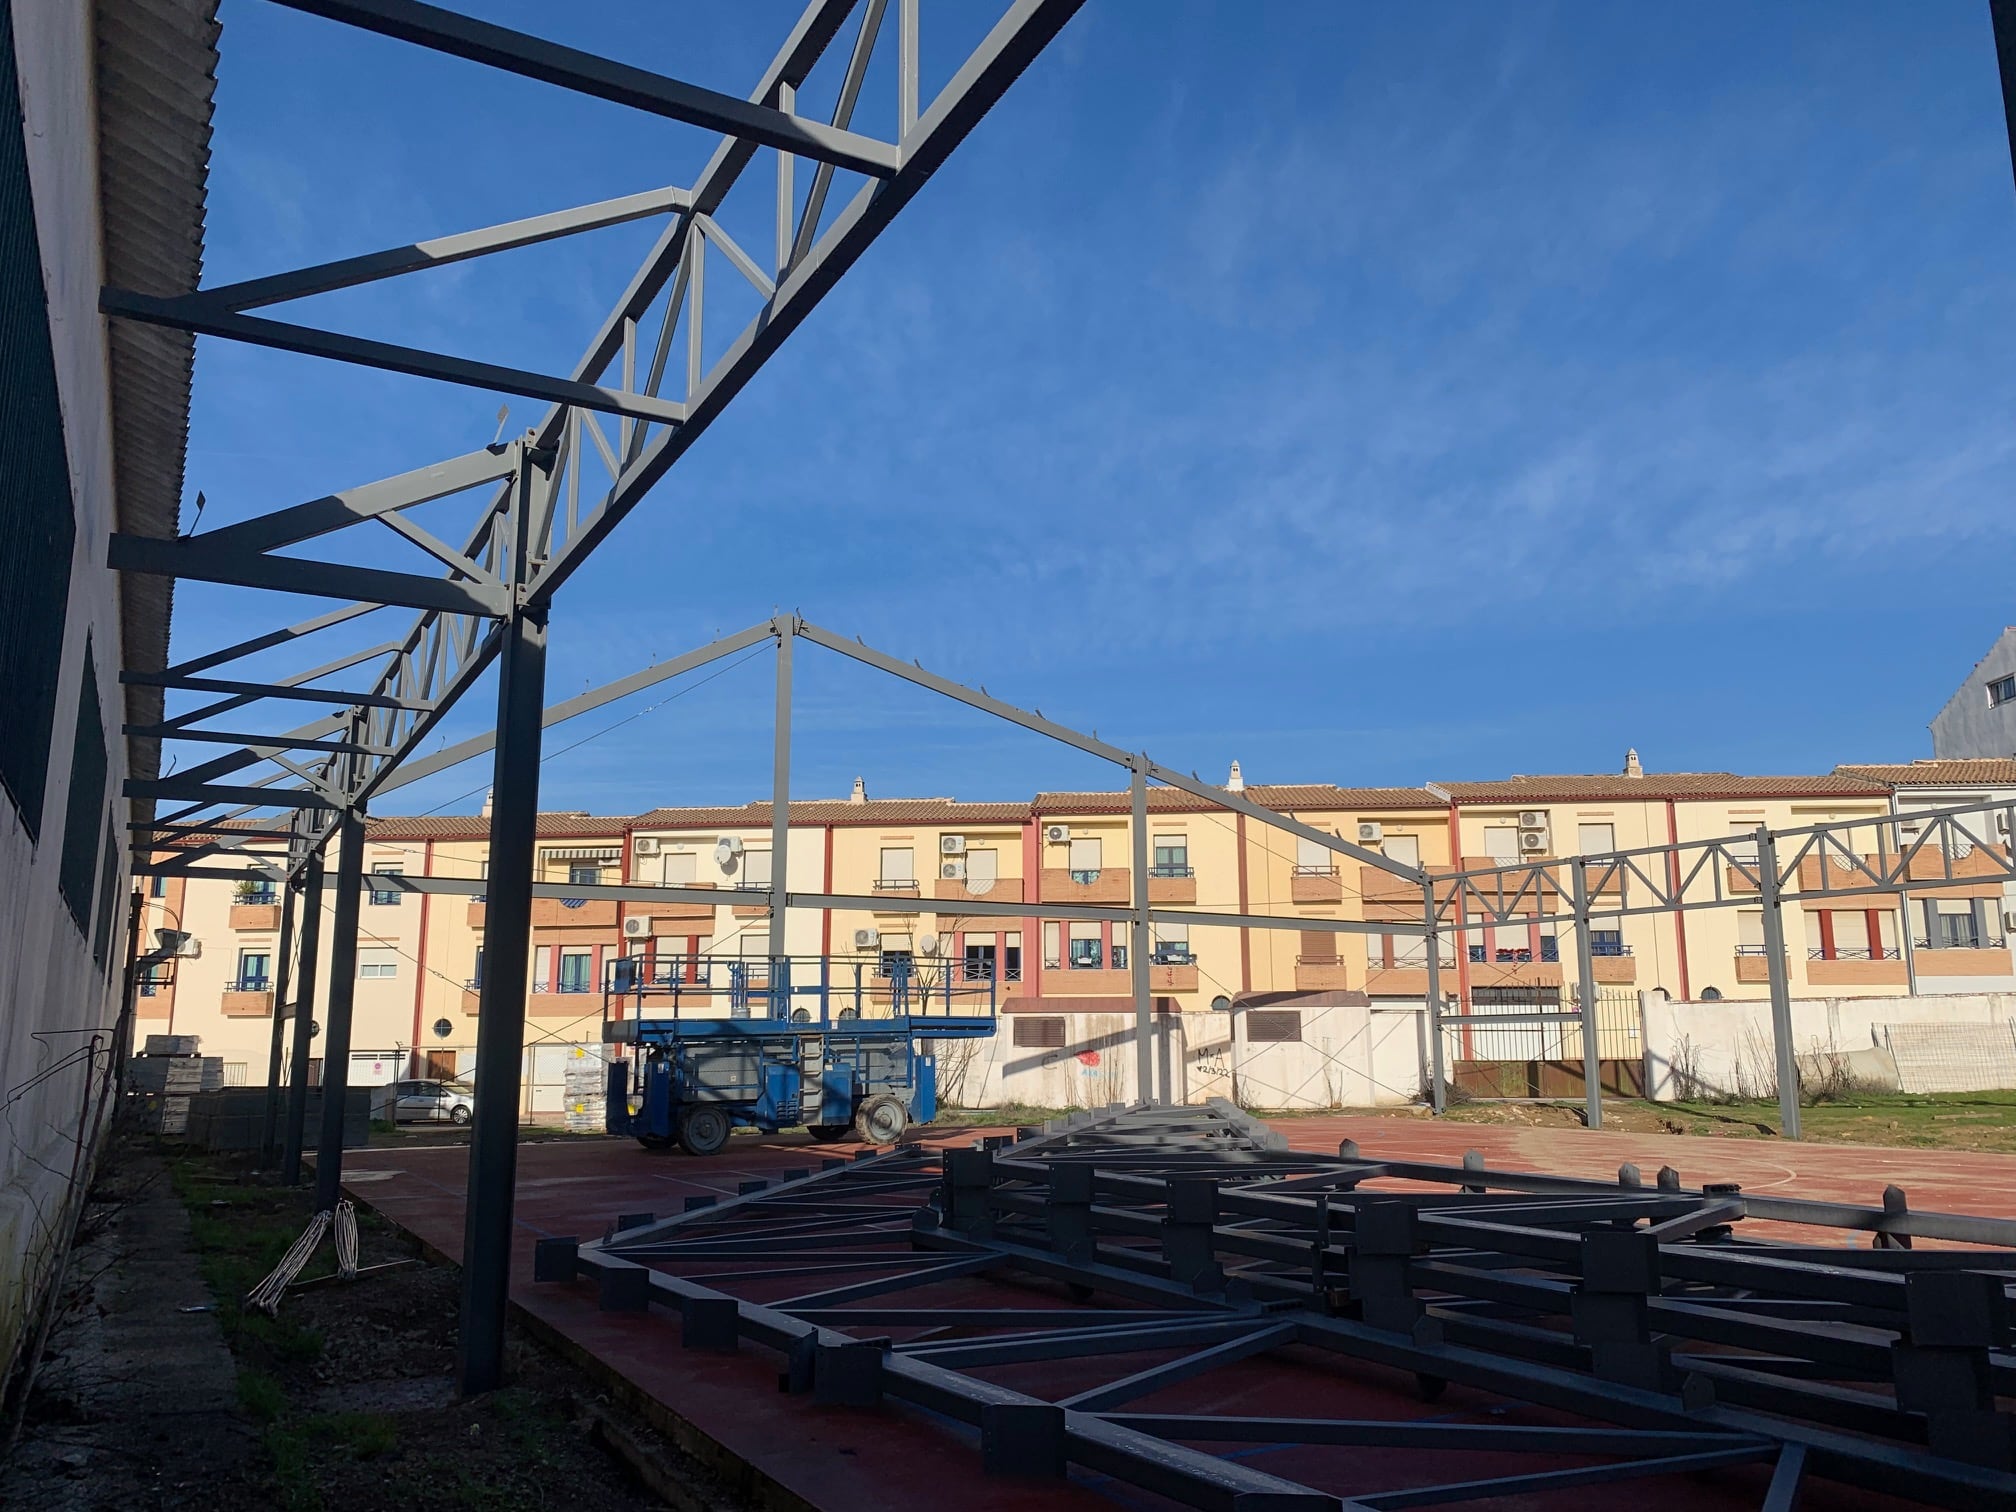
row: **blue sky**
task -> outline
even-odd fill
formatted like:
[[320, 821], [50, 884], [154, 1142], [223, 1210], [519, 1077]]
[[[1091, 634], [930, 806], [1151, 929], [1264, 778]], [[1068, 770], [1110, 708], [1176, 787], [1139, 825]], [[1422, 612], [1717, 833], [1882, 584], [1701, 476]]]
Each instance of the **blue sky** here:
[[[1930, 753], [1924, 725], [2011, 613], [2016, 208], [1985, 5], [1167, 4], [1093, 0], [770, 365], [559, 597], [549, 691], [555, 700], [786, 608], [1215, 780], [1235, 755], [1251, 780], [1369, 784], [1617, 768], [1628, 744], [1655, 770], [1805, 771]], [[218, 282], [692, 178], [709, 142], [691, 130], [248, 0], [225, 0], [207, 279]], [[496, 433], [498, 396], [203, 340], [188, 477], [212, 525], [473, 449]], [[636, 226], [285, 307], [274, 314], [559, 373], [568, 369], [653, 234]], [[801, 659], [797, 791], [1002, 797], [1110, 779], [1103, 768], [808, 652]], [[553, 748], [629, 720], [546, 765], [543, 804], [601, 810], [758, 797], [768, 784], [769, 668], [760, 657], [698, 686], [673, 685], [553, 733]], [[796, 5], [454, 0], [460, 9], [742, 94], [787, 28]], [[312, 612], [312, 601], [182, 586], [177, 654]], [[977, 6], [924, 5], [927, 90], [978, 33]], [[387, 808], [468, 810], [487, 773], [475, 766], [405, 791]], [[863, 129], [882, 126], [891, 91], [871, 75]], [[484, 687], [446, 731], [459, 737], [488, 720]], [[512, 399], [514, 431], [540, 409]]]

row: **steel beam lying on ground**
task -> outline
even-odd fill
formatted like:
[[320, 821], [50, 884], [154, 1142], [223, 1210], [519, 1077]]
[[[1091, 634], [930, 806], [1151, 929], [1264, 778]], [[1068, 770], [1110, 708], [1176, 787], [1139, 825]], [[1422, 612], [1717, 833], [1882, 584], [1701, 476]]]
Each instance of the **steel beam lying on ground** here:
[[[1535, 1504], [1591, 1486], [1642, 1479], [1658, 1505], [1687, 1493], [1672, 1477], [1741, 1477], [1716, 1491], [1782, 1510], [1821, 1479], [1867, 1487], [1922, 1505], [2016, 1506], [2016, 1434], [2006, 1400], [2016, 1388], [2008, 1289], [2016, 1280], [2016, 1221], [1914, 1212], [1894, 1191], [1876, 1208], [1683, 1186], [1669, 1170], [1648, 1186], [1627, 1166], [1616, 1183], [1462, 1166], [1291, 1151], [1276, 1132], [1227, 1104], [1087, 1113], [938, 1153], [917, 1146], [795, 1175], [671, 1217], [621, 1216], [599, 1242], [542, 1241], [535, 1279], [595, 1281], [605, 1308], [679, 1313], [688, 1348], [763, 1347], [785, 1355], [784, 1385], [838, 1407], [904, 1400], [979, 1427], [983, 1466], [1059, 1476], [1074, 1464], [1194, 1507], [1402, 1508], [1517, 1495]], [[1310, 1351], [1364, 1387], [1363, 1364], [1411, 1373], [1431, 1400], [1450, 1381], [1553, 1414], [1538, 1422], [1323, 1416]], [[1294, 1417], [1253, 1415], [1272, 1353], [1292, 1345]], [[1205, 1451], [1212, 1444], [1301, 1446], [1292, 1480]], [[1196, 1385], [1237, 1364], [1237, 1415], [1197, 1410]], [[1409, 1450], [1423, 1457], [1406, 1476], [1350, 1450]], [[816, 1288], [779, 1303], [765, 1281], [817, 1274]], [[1054, 1392], [1027, 1385], [1044, 1361], [1070, 1362]], [[1027, 1305], [1031, 1284], [1098, 1306]], [[1757, 1220], [1812, 1231], [1791, 1239], [1743, 1236]], [[1015, 1364], [1023, 1390], [965, 1373]], [[1842, 1249], [1842, 1234], [1871, 1233], [1876, 1249]], [[1184, 1406], [1160, 1409], [1156, 1396], [1182, 1383]], [[1915, 1249], [1919, 1241], [1961, 1241], [1982, 1249]], [[977, 1277], [1018, 1283], [975, 1296]]]

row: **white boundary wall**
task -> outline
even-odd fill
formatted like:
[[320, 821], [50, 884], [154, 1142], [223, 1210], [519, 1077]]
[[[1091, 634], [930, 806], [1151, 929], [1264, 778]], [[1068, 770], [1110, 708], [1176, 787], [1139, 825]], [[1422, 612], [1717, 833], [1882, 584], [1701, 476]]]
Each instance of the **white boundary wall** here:
[[[1683, 1083], [1690, 1079], [1714, 1094], [1761, 1096], [1772, 1082], [1771, 1004], [1767, 1001], [1685, 1001], [1640, 994], [1648, 1092], [1655, 1100], [1676, 1101]], [[1801, 1056], [1862, 1050], [1882, 1045], [1881, 1026], [1907, 1024], [1993, 1024], [2016, 1019], [2016, 993], [1961, 993], [1935, 995], [1797, 999], [1790, 1004], [1795, 1052]]]

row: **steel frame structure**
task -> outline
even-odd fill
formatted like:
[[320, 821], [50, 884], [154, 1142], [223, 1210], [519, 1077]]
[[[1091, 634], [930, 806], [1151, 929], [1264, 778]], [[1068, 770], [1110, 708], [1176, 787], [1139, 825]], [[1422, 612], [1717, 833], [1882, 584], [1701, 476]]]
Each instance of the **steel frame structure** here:
[[[1615, 1183], [1367, 1158], [1348, 1140], [1335, 1156], [1303, 1153], [1226, 1102], [1207, 1107], [1106, 1109], [937, 1152], [915, 1145], [744, 1187], [734, 1199], [690, 1198], [679, 1216], [619, 1215], [601, 1240], [540, 1240], [535, 1281], [593, 1280], [603, 1309], [678, 1314], [685, 1348], [734, 1350], [746, 1341], [784, 1355], [784, 1386], [837, 1406], [903, 1401], [978, 1428], [988, 1469], [1055, 1477], [1078, 1465], [1197, 1508], [1397, 1509], [1759, 1464], [1762, 1507], [1787, 1512], [1808, 1480], [1852, 1483], [1930, 1506], [2016, 1505], [2016, 1421], [1996, 1401], [2016, 1393], [2007, 1290], [2016, 1273], [2016, 1221], [1916, 1212], [1894, 1187], [1879, 1208], [1748, 1195], [1729, 1185], [1687, 1190], [1669, 1168], [1650, 1186], [1628, 1165]], [[1154, 1393], [1293, 1345], [1336, 1360], [1413, 1373], [1430, 1401], [1451, 1381], [1542, 1411], [1529, 1423], [1279, 1418], [1141, 1409]], [[1516, 1473], [1345, 1494], [1353, 1464], [1298, 1482], [1204, 1452], [1203, 1444], [1381, 1447], [1541, 1457]], [[1114, 1378], [1055, 1400], [963, 1373], [996, 1365], [1112, 1357]], [[1015, 1287], [975, 1302], [969, 1282], [981, 1276]], [[1031, 1287], [1102, 1305], [1046, 1304]], [[1744, 1237], [1746, 1221], [1793, 1237]], [[913, 1293], [957, 1281], [951, 1299]], [[1840, 1247], [1864, 1232], [1875, 1248]]]
[[[550, 402], [541, 420], [521, 435], [401, 475], [184, 538], [112, 537], [108, 562], [114, 569], [338, 599], [338, 608], [126, 680], [214, 698], [127, 734], [235, 747], [172, 776], [127, 784], [146, 817], [134, 823], [136, 859], [150, 860], [160, 839], [267, 810], [289, 816], [289, 912], [324, 848], [340, 836], [332, 968], [352, 950], [364, 807], [494, 663], [499, 675], [489, 932], [497, 962], [482, 991], [461, 1366], [465, 1391], [500, 1384], [523, 1001], [548, 614], [554, 594], [682, 456], [897, 215], [1076, 11], [1083, 0], [1006, 0], [996, 22], [933, 99], [921, 98], [919, 0], [871, 0], [810, 0], [748, 97], [738, 98], [412, 0], [271, 0], [349, 26], [691, 125], [721, 137], [698, 180], [174, 297], [106, 287], [99, 304], [106, 315]], [[544, 374], [248, 314], [298, 299], [652, 216], [666, 224], [570, 375]], [[392, 606], [420, 611], [401, 636], [280, 678], [208, 675]], [[330, 1200], [341, 1169], [341, 1111], [352, 983], [332, 970], [318, 1191]], [[441, 564], [439, 577], [280, 553], [375, 522]], [[762, 151], [774, 155], [774, 246], [747, 251], [724, 229], [719, 212]], [[708, 358], [709, 262], [753, 289], [761, 306], [718, 355]], [[880, 140], [853, 129], [870, 62], [893, 29], [896, 140]], [[832, 113], [824, 122], [798, 113], [797, 92], [851, 25]], [[479, 498], [473, 523], [457, 545], [422, 527], [408, 512], [467, 492]], [[304, 725], [243, 729], [296, 702], [336, 705], [339, 711]], [[357, 668], [371, 669], [351, 687], [323, 680]], [[197, 727], [234, 714], [231, 730]], [[801, 197], [796, 165], [812, 170]]]

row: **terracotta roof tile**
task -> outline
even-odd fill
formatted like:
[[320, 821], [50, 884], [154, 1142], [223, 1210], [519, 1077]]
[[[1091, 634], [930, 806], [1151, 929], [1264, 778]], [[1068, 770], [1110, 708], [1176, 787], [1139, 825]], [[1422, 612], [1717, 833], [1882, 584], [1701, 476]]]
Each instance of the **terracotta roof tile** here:
[[[793, 823], [847, 825], [933, 824], [1021, 824], [1030, 814], [1028, 803], [964, 803], [945, 798], [884, 799], [855, 803], [844, 800], [810, 800], [790, 804]], [[639, 830], [689, 828], [743, 828], [770, 824], [772, 804], [764, 800], [736, 807], [718, 806], [656, 809], [638, 816], [631, 824]]]
[[1616, 798], [1645, 800], [1684, 799], [1750, 799], [1804, 797], [1886, 797], [1888, 790], [1865, 778], [1835, 775], [1746, 776], [1712, 773], [1649, 773], [1642, 777], [1572, 774], [1521, 776], [1500, 782], [1448, 782], [1436, 784], [1459, 802], [1529, 802]]
[[[1247, 801], [1278, 810], [1347, 810], [1401, 808], [1441, 808], [1444, 802], [1424, 788], [1342, 788], [1329, 784], [1254, 784], [1242, 790]], [[1127, 813], [1131, 796], [1124, 790], [1097, 792], [1048, 792], [1038, 794], [1033, 804], [1036, 813]], [[1147, 796], [1150, 812], [1193, 812], [1223, 808], [1224, 806], [1177, 788], [1151, 787]]]
[[2016, 757], [2003, 758], [1924, 759], [1902, 764], [1853, 764], [1837, 766], [1836, 773], [1897, 786], [2016, 785]]

